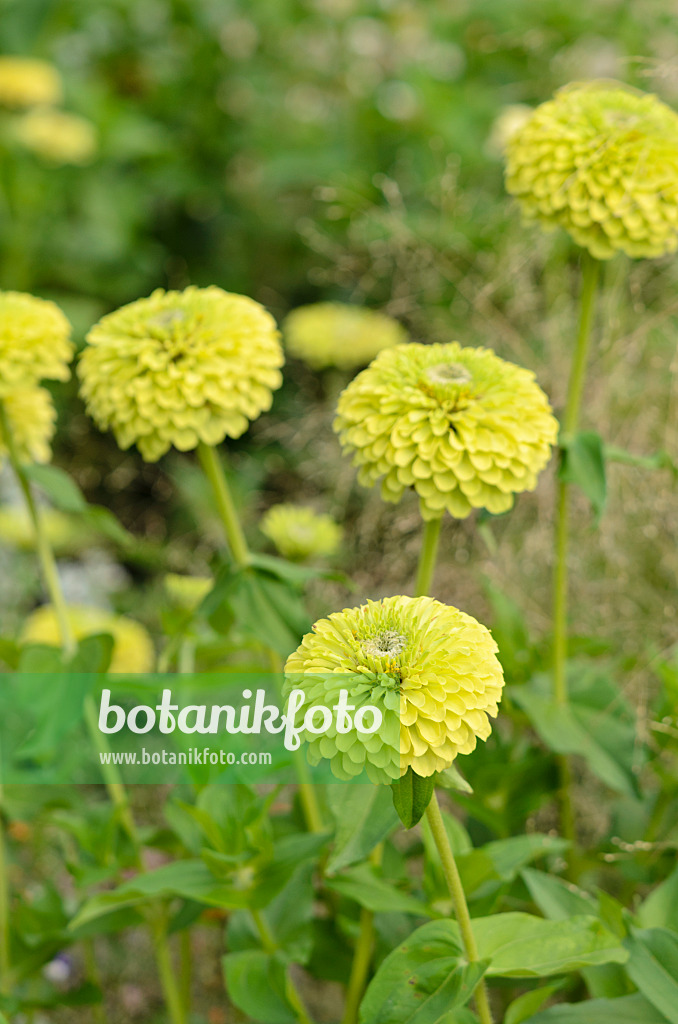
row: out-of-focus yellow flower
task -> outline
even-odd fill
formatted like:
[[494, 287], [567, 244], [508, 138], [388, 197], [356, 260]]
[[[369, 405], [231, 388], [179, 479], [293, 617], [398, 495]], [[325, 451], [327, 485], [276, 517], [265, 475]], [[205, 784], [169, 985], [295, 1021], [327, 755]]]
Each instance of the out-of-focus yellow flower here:
[[[18, 387], [8, 395], [1, 399], [19, 460], [26, 463], [46, 463], [50, 461], [51, 455], [50, 443], [54, 433], [56, 421], [56, 413], [49, 391], [36, 385], [29, 387]], [[0, 424], [0, 462], [9, 453], [1, 421]]]
[[283, 557], [296, 561], [304, 561], [308, 558], [331, 555], [338, 548], [342, 535], [341, 527], [327, 514], [318, 514], [312, 508], [290, 504], [279, 504], [269, 509], [262, 518], [260, 526], [262, 533], [272, 541], [278, 551]]
[[533, 108], [524, 104], [512, 104], [504, 107], [493, 123], [486, 145], [486, 150], [489, 155], [495, 157], [502, 157], [511, 138], [522, 128], [533, 113]]
[[63, 99], [63, 89], [60, 74], [54, 66], [47, 62], [37, 59], [14, 56], [0, 56], [0, 105], [13, 108], [24, 108], [33, 106], [58, 104]]
[[227, 436], [237, 439], [258, 416], [272, 405], [272, 391], [282, 384], [280, 369], [284, 360], [274, 319], [260, 304], [244, 296], [231, 294], [213, 286], [205, 288], [190, 287], [182, 292], [157, 290], [148, 298], [138, 300], [102, 318], [91, 330], [79, 366], [82, 396], [92, 417], [101, 429], [112, 429], [121, 448], [125, 449], [136, 443], [145, 461], [157, 461], [172, 445], [185, 452], [196, 447], [200, 441], [215, 446]]
[[352, 369], [365, 365], [381, 350], [407, 341], [407, 333], [400, 323], [381, 312], [353, 305], [327, 302], [296, 308], [286, 318], [283, 329], [286, 346], [289, 353], [302, 360], [315, 370], [336, 367], [343, 369]]
[[[46, 508], [41, 510], [41, 523], [50, 546], [56, 555], [69, 554], [80, 551], [92, 541], [90, 535], [82, 530], [82, 524], [55, 509]], [[26, 551], [34, 550], [36, 544], [34, 527], [27, 513], [22, 507], [0, 508], [0, 544]]]
[[286, 663], [285, 695], [295, 688], [303, 690], [306, 698], [295, 718], [300, 726], [308, 709], [318, 704], [333, 709], [343, 688], [348, 691], [348, 704], [358, 710], [368, 704], [381, 710], [384, 723], [371, 735], [355, 727], [348, 732], [336, 731], [336, 718], [328, 731], [320, 736], [304, 730], [301, 737], [308, 745], [308, 756], [312, 765], [327, 757], [337, 778], [350, 779], [365, 770], [374, 782], [389, 782], [400, 777], [410, 768], [424, 778], [449, 767], [458, 753], [467, 754], [474, 750], [478, 739], [486, 739], [492, 730], [487, 716], [496, 716], [503, 686], [503, 672], [496, 655], [497, 647], [488, 630], [467, 614], [428, 597], [415, 598], [396, 596], [338, 612], [318, 621]]
[[486, 348], [462, 348], [457, 342], [431, 345], [411, 344], [384, 351], [341, 394], [334, 426], [345, 450], [354, 452], [354, 463], [360, 467], [358, 479], [364, 486], [372, 486], [382, 476], [381, 493], [384, 500], [398, 502], [409, 487], [418, 493], [423, 519], [438, 518], [446, 510], [456, 518], [465, 518], [473, 508], [484, 508], [496, 515], [512, 507], [515, 493], [535, 489], [538, 474], [548, 462], [559, 429], [546, 397], [530, 372], [503, 360]]
[[619, 250], [632, 257], [657, 257], [678, 248], [678, 115], [653, 95], [643, 94], [622, 85], [603, 81], [570, 85], [536, 109], [524, 126], [510, 140], [507, 147], [506, 183], [509, 192], [516, 196], [526, 217], [539, 221], [546, 229], [564, 227], [576, 242], [598, 259], [609, 259]]
[[65, 164], [84, 165], [90, 162], [94, 158], [97, 148], [97, 133], [93, 124], [80, 116], [51, 109], [36, 109], [22, 116], [14, 125], [14, 135], [23, 146], [47, 162], [56, 166]]
[[164, 586], [167, 594], [175, 605], [188, 611], [195, 611], [214, 585], [214, 581], [209, 577], [182, 575], [184, 574], [167, 573], [164, 578]]
[[[146, 629], [138, 623], [126, 617], [117, 615], [101, 609], [75, 605], [68, 607], [68, 618], [73, 634], [78, 641], [95, 634], [107, 633], [113, 637], [114, 645], [110, 669], [111, 673], [141, 674], [152, 671], [154, 664], [154, 651], [151, 638]], [[22, 643], [43, 644], [49, 646], [60, 646], [61, 640], [57, 617], [52, 605], [44, 605], [31, 614], [24, 625], [21, 636]]]
[[70, 324], [56, 303], [27, 294], [11, 292], [0, 292], [0, 400], [9, 395], [18, 387], [22, 388], [33, 385], [42, 379], [68, 380], [70, 375], [69, 364], [75, 350], [70, 340]]

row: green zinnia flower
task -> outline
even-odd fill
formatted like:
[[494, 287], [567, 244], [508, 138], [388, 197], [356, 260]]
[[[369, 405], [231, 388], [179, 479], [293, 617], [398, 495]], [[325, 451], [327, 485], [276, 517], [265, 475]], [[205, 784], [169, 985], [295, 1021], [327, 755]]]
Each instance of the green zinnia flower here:
[[484, 508], [495, 514], [511, 509], [515, 493], [534, 489], [538, 474], [548, 461], [559, 430], [545, 394], [536, 383], [532, 373], [503, 360], [485, 348], [464, 348], [456, 342], [435, 345], [409, 344], [385, 351], [349, 384], [340, 397], [334, 426], [345, 449], [354, 453], [354, 463], [360, 467], [358, 480], [369, 487], [382, 477], [381, 491], [383, 499], [397, 503], [409, 487], [418, 493], [423, 519], [438, 518], [446, 509], [456, 518], [465, 518], [473, 508]]
[[291, 354], [305, 362], [314, 370], [336, 367], [347, 370], [366, 365], [381, 350], [407, 341], [407, 333], [399, 322], [378, 311], [340, 303], [324, 302], [295, 309], [287, 317], [283, 326], [286, 347]]
[[121, 448], [126, 449], [135, 443], [146, 461], [156, 461], [172, 446], [184, 451], [196, 448], [201, 441], [210, 446], [243, 434], [251, 421], [272, 406], [272, 391], [281, 385], [283, 356], [274, 319], [260, 304], [245, 296], [231, 294], [213, 286], [205, 288], [188, 287], [184, 292], [157, 291], [104, 317], [89, 333], [78, 371], [82, 381], [81, 392], [91, 416], [101, 429], [112, 429]]
[[354, 715], [366, 704], [380, 709], [384, 718], [381, 726], [374, 734], [355, 729], [338, 733], [335, 721], [325, 734], [302, 733], [312, 765], [328, 758], [337, 778], [350, 779], [365, 771], [373, 782], [390, 782], [401, 777], [410, 767], [419, 775], [427, 777], [450, 766], [458, 753], [467, 754], [474, 750], [478, 739], [487, 739], [491, 730], [488, 716], [496, 717], [503, 686], [502, 668], [496, 656], [497, 647], [488, 630], [467, 614], [428, 597], [395, 596], [339, 612], [317, 622], [285, 664], [285, 696], [295, 689], [304, 690], [305, 699], [296, 716], [302, 722], [307, 710], [317, 704], [333, 709], [343, 688], [348, 691], [348, 704], [354, 706]]
[[335, 552], [341, 540], [342, 532], [341, 528], [329, 515], [316, 513], [312, 508], [290, 504], [280, 504], [269, 509], [262, 518], [260, 526], [262, 533], [270, 539], [283, 557], [296, 561], [303, 561], [311, 557], [331, 555]]
[[608, 259], [620, 250], [632, 257], [657, 257], [678, 248], [678, 115], [654, 96], [638, 92], [613, 82], [574, 83], [537, 108], [522, 129], [512, 136], [507, 145], [506, 184], [509, 192], [516, 196], [525, 215], [548, 228], [564, 227], [576, 242], [598, 259]]

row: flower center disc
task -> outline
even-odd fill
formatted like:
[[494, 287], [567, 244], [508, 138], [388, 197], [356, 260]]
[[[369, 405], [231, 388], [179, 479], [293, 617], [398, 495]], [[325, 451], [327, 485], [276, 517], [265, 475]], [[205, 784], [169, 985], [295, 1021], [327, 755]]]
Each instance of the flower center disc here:
[[380, 633], [373, 637], [363, 641], [362, 646], [365, 653], [371, 656], [376, 657], [394, 656], [401, 653], [407, 643], [407, 638], [403, 635], [393, 630], [388, 630]]
[[426, 375], [431, 382], [437, 384], [467, 384], [471, 382], [472, 376], [469, 370], [461, 364], [457, 363], [441, 363], [426, 369]]

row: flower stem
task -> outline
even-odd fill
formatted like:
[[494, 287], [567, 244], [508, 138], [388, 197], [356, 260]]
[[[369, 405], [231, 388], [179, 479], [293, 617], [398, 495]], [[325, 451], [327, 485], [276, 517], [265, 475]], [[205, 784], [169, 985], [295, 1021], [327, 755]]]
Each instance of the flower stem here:
[[[250, 561], [250, 552], [238, 516], [222, 463], [214, 448], [201, 442], [198, 447], [199, 460], [212, 489], [228, 543], [235, 563], [240, 568], [246, 567]], [[306, 764], [299, 749], [294, 756], [300, 798], [307, 826], [310, 832], [320, 832], [323, 828], [322, 820], [312, 784], [304, 777], [308, 775]], [[272, 674], [282, 674], [283, 669], [280, 657], [273, 649], [267, 649]]]
[[[374, 929], [374, 913], [366, 908], [361, 908], [359, 923], [360, 927], [358, 939], [355, 947], [347, 991], [344, 1013], [341, 1024], [357, 1024], [359, 1015], [359, 1008], [362, 1000], [373, 955], [375, 934]], [[369, 861], [378, 866], [382, 860], [383, 844], [379, 844], [371, 853]]]
[[[300, 1024], [312, 1024], [311, 1019], [308, 1014], [298, 991], [288, 971], [286, 971], [286, 982], [285, 993], [288, 1001], [295, 1013]], [[264, 950], [271, 955], [277, 952], [278, 946], [261, 912], [256, 909], [251, 909], [251, 914], [257, 929]]]
[[[470, 963], [478, 962], [479, 958], [478, 951], [464, 892], [463, 887], [440, 810], [435, 791], [425, 813], [441, 860], [443, 871], [452, 900], [466, 955]], [[493, 1020], [485, 983], [482, 979], [475, 989], [474, 996], [477, 1011], [481, 1024], [493, 1024]]]
[[436, 562], [442, 517], [425, 522], [417, 575], [415, 585], [415, 597], [428, 595], [431, 587]]
[[[29, 479], [19, 458], [11, 428], [4, 406], [0, 401], [0, 428], [13, 470], [20, 486], [34, 530], [37, 551], [46, 587], [57, 618], [63, 652], [67, 659], [77, 651], [76, 641], [71, 629], [64, 597], [54, 556], [45, 531], [39, 509], [35, 501]], [[152, 936], [163, 989], [172, 1024], [186, 1024], [173, 970], [167, 971], [167, 964], [170, 960], [167, 936], [161, 919], [157, 916], [151, 923]], [[116, 768], [110, 764], [105, 770], [104, 779], [109, 797], [120, 816], [120, 820], [129, 837], [134, 849], [139, 870], [144, 873], [143, 849], [129, 805], [127, 794]], [[84, 700], [84, 714], [86, 723], [95, 744], [101, 747], [102, 736], [99, 730], [94, 701], [90, 693]]]
[[222, 463], [214, 448], [201, 442], [197, 449], [200, 463], [211, 486], [234, 562], [240, 567], [246, 566], [249, 561], [249, 551], [227, 480], [225, 476]]
[[10, 967], [10, 898], [8, 874], [8, 863], [5, 836], [3, 798], [3, 791], [0, 785], [0, 995], [10, 995], [10, 983], [9, 979]]
[[[557, 501], [555, 535], [555, 557], [553, 622], [553, 696], [557, 705], [566, 706], [568, 701], [567, 677], [568, 637], [568, 569], [569, 527], [569, 483], [559, 478], [557, 486]], [[569, 441], [578, 428], [579, 418], [589, 352], [600, 263], [585, 252], [583, 256], [579, 326], [562, 426], [562, 439]], [[560, 781], [559, 799], [561, 810], [561, 826], [564, 837], [574, 844], [576, 833], [571, 794], [571, 768], [567, 755], [559, 755], [558, 762]]]

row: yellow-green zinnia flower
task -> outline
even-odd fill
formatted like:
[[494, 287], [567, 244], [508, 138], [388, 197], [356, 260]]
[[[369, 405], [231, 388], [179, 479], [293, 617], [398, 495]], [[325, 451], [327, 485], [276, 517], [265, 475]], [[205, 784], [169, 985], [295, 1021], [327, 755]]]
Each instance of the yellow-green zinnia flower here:
[[598, 259], [609, 259], [619, 250], [632, 257], [658, 257], [678, 248], [678, 115], [654, 96], [637, 92], [617, 83], [602, 81], [569, 85], [536, 109], [528, 121], [508, 142], [506, 176], [507, 190], [518, 198], [524, 214], [548, 228], [564, 227], [575, 241]]
[[23, 108], [40, 105], [58, 104], [61, 100], [63, 92], [61, 78], [57, 69], [47, 62], [38, 59], [15, 56], [1, 56], [0, 61], [0, 104], [12, 108]]
[[335, 552], [341, 540], [342, 532], [340, 527], [329, 515], [316, 513], [312, 508], [293, 504], [280, 504], [269, 509], [262, 518], [260, 527], [263, 534], [269, 538], [283, 557], [296, 561], [303, 561], [312, 557], [331, 555]]
[[[95, 537], [81, 526], [77, 519], [52, 508], [42, 508], [41, 513], [41, 525], [48, 542], [55, 554], [60, 555], [76, 553], [91, 545]], [[33, 552], [36, 547], [36, 538], [34, 525], [26, 509], [20, 506], [0, 507], [0, 545]]]
[[165, 590], [170, 599], [176, 606], [192, 612], [196, 610], [214, 585], [213, 579], [209, 577], [184, 575], [185, 574], [167, 573], [163, 579]]
[[24, 115], [14, 126], [14, 135], [23, 146], [52, 165], [63, 165], [67, 164], [84, 165], [90, 162], [96, 153], [97, 143], [96, 131], [92, 123], [79, 116], [64, 112], [50, 109], [35, 109]]
[[[47, 390], [38, 386], [16, 387], [12, 392], [1, 399], [19, 460], [26, 463], [46, 463], [50, 461], [51, 455], [50, 443], [54, 433], [56, 421], [56, 413], [51, 396]], [[0, 462], [8, 453], [8, 448], [0, 422]]]
[[4, 399], [17, 388], [31, 387], [42, 379], [67, 380], [70, 374], [68, 365], [73, 355], [74, 348], [70, 340], [70, 325], [64, 314], [55, 303], [22, 292], [0, 292], [0, 399]]
[[112, 429], [121, 448], [126, 449], [135, 443], [146, 461], [155, 461], [172, 446], [186, 452], [202, 442], [214, 446], [227, 437], [238, 438], [255, 418], [272, 405], [272, 391], [280, 386], [283, 357], [275, 322], [269, 313], [256, 301], [212, 286], [205, 288], [188, 287], [184, 292], [159, 290], [102, 318], [91, 330], [80, 362], [81, 392], [90, 414], [101, 429]]
[[400, 323], [381, 312], [353, 305], [329, 302], [324, 302], [294, 309], [286, 318], [283, 329], [286, 347], [290, 354], [307, 363], [312, 369], [321, 370], [330, 367], [352, 369], [366, 365], [381, 350], [407, 341], [407, 333]]
[[345, 733], [337, 731], [335, 722], [325, 734], [302, 733], [312, 765], [329, 758], [335, 776], [348, 780], [365, 770], [374, 782], [391, 782], [410, 769], [425, 777], [449, 767], [458, 753], [467, 754], [474, 750], [478, 739], [486, 739], [492, 731], [488, 716], [496, 716], [503, 686], [502, 668], [496, 656], [497, 647], [488, 630], [467, 614], [428, 597], [415, 598], [396, 596], [338, 612], [318, 621], [286, 663], [285, 695], [296, 689], [304, 690], [305, 699], [294, 720], [300, 725], [308, 708], [318, 704], [333, 709], [343, 688], [348, 691], [348, 704], [358, 709], [367, 704], [378, 708], [383, 714], [383, 725], [372, 735], [355, 728]]
[[418, 493], [423, 519], [437, 519], [446, 509], [453, 517], [465, 518], [473, 508], [484, 508], [496, 515], [511, 508], [516, 493], [535, 488], [538, 474], [548, 462], [559, 430], [546, 397], [531, 372], [503, 360], [486, 348], [465, 348], [455, 342], [444, 344], [411, 344], [384, 351], [348, 385], [339, 399], [335, 428], [345, 450], [353, 452], [362, 485], [372, 486], [380, 477], [382, 498], [397, 503], [409, 487]]
[[[150, 636], [145, 628], [134, 620], [100, 609], [76, 605], [67, 608], [68, 621], [76, 641], [97, 634], [110, 634], [115, 642], [109, 672], [116, 673], [140, 674], [150, 672], [154, 664], [154, 650]], [[43, 605], [30, 615], [24, 625], [21, 636], [22, 644], [43, 644], [49, 646], [61, 646], [61, 634], [57, 616], [52, 605]]]

